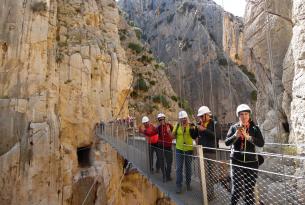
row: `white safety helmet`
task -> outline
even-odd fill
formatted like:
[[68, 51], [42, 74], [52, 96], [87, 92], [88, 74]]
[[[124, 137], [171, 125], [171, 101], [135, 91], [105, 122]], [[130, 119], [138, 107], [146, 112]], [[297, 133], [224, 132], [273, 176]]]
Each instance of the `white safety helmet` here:
[[236, 112], [237, 117], [239, 117], [239, 113], [245, 111], [251, 112], [250, 113], [251, 115], [252, 111], [250, 107], [246, 104], [241, 104], [237, 107]]
[[205, 114], [210, 114], [211, 113], [210, 109], [206, 106], [201, 106], [198, 110], [197, 117], [203, 116]]
[[183, 110], [184, 111], [180, 111], [178, 114], [178, 118], [180, 119], [185, 118], [189, 117], [188, 116], [187, 112]]
[[142, 119], [142, 123], [146, 123], [149, 122], [149, 118], [146, 116], [145, 115]]
[[161, 118], [165, 118], [166, 117], [164, 113], [160, 113], [157, 115], [157, 119]]

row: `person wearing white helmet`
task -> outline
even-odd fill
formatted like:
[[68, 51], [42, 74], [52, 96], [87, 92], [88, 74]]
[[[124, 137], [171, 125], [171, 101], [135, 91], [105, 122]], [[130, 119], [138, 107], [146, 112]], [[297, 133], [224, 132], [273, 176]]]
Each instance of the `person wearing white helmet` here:
[[[196, 140], [198, 144], [198, 145], [202, 145], [203, 149], [204, 157], [210, 159], [215, 160], [216, 158], [216, 152], [214, 148], [218, 148], [219, 146], [219, 139], [216, 133], [216, 129], [215, 129], [217, 125], [215, 121], [212, 119], [212, 115], [210, 109], [206, 106], [201, 106], [198, 110], [197, 116], [199, 119], [199, 125], [196, 127], [195, 132]], [[205, 168], [206, 175], [205, 173], [207, 183], [208, 195], [208, 200], [211, 201], [214, 199], [214, 185], [217, 181], [214, 174], [213, 173], [215, 170], [215, 162], [208, 160], [206, 160], [206, 170]]]
[[159, 123], [159, 124], [157, 128], [159, 137], [158, 142], [158, 155], [160, 167], [163, 175], [163, 182], [170, 181], [172, 180], [171, 175], [171, 170], [173, 159], [172, 148], [172, 144], [173, 136], [172, 134], [173, 126], [169, 123], [165, 121], [166, 117], [164, 113], [160, 113], [157, 115], [157, 119]]
[[[154, 153], [156, 153], [156, 157], [157, 155], [158, 146], [157, 148], [158, 137], [158, 133], [156, 127], [152, 124], [147, 116], [144, 116], [142, 119], [142, 124], [139, 129], [139, 132], [143, 134], [146, 138], [148, 142], [149, 146], [148, 145], [149, 163], [150, 172], [153, 173], [154, 169], [153, 167], [153, 163]], [[158, 171], [160, 168], [158, 157], [157, 157], [156, 164], [156, 170]]]
[[192, 169], [191, 169], [193, 150], [193, 140], [195, 137], [194, 138], [193, 134], [195, 127], [190, 124], [188, 120], [188, 116], [186, 112], [187, 111], [181, 111], [178, 113], [179, 123], [175, 125], [173, 133], [176, 139], [176, 193], [180, 193], [182, 192], [183, 170], [183, 165], [185, 162], [185, 169], [186, 187], [187, 191], [191, 191], [191, 187], [190, 185], [191, 181]]
[[232, 176], [233, 186], [231, 200], [231, 205], [236, 205], [241, 197], [245, 194], [244, 200], [247, 205], [255, 205], [254, 188], [256, 183], [257, 175], [257, 171], [252, 169], [258, 169], [259, 165], [263, 163], [263, 159], [262, 156], [255, 154], [255, 147], [264, 147], [264, 139], [260, 130], [258, 126], [252, 121], [251, 117], [252, 111], [250, 107], [245, 104], [240, 104], [236, 110], [236, 114], [240, 121], [231, 126], [226, 137], [225, 144], [232, 147], [231, 157], [232, 163]]

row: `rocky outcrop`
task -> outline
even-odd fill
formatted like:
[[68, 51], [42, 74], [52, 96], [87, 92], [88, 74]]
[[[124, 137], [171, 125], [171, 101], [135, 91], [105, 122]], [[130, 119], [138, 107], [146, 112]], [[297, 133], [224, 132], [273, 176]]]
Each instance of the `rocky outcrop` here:
[[223, 23], [223, 30], [224, 28], [223, 35], [223, 48], [227, 56], [235, 63], [239, 65], [243, 65], [244, 61], [243, 60], [243, 46], [244, 26], [243, 19], [238, 17], [236, 17], [231, 14], [227, 12], [224, 12]]
[[[294, 72], [292, 87], [292, 92], [291, 113], [290, 117], [293, 134], [291, 134], [290, 139], [292, 142], [299, 143], [305, 143], [305, 132], [304, 123], [305, 117], [304, 113], [305, 99], [305, 82], [304, 67], [305, 57], [304, 42], [305, 22], [304, 18], [305, 6], [304, 2], [299, 0], [295, 0], [293, 3], [293, 20], [294, 24], [293, 31], [293, 35], [291, 43], [294, 67], [294, 70], [291, 72]], [[300, 150], [303, 154], [305, 152], [304, 147]]]
[[132, 69], [128, 64], [128, 59], [125, 51], [121, 44], [119, 33], [120, 16], [115, 2], [108, 0], [85, 1], [73, 0], [66, 1], [60, 0], [37, 0], [35, 1], [6, 1], [1, 3], [0, 14], [0, 139], [0, 204], [67, 204], [81, 204], [89, 191], [86, 204], [106, 204], [117, 194], [113, 204], [127, 204], [127, 200], [135, 196], [134, 202], [140, 204], [150, 204], [163, 195], [144, 178], [139, 179], [139, 183], [152, 188], [144, 191], [152, 195], [142, 200], [142, 189], [134, 186], [132, 190], [120, 187], [120, 181], [123, 175], [123, 162], [121, 157], [106, 144], [95, 137], [94, 125], [101, 120], [107, 121], [117, 116], [125, 116], [129, 115], [127, 99], [130, 92], [133, 78]]
[[257, 109], [257, 119], [260, 124], [265, 136], [267, 142], [287, 142], [289, 131], [288, 125], [289, 113], [289, 102], [291, 99], [291, 89], [294, 63], [290, 60], [292, 52], [288, 49], [292, 35], [292, 25], [291, 17], [292, 1], [270, 1], [251, 1], [247, 4], [245, 17], [244, 44], [245, 53], [247, 61], [247, 67], [255, 73], [257, 79], [258, 95], [258, 100], [256, 105]]
[[132, 91], [128, 100], [128, 105], [131, 112], [130, 114], [135, 117], [137, 122], [140, 122], [142, 117], [146, 114], [153, 121], [155, 120], [158, 113], [163, 112], [169, 120], [177, 120], [177, 114], [179, 110], [177, 94], [174, 91], [166, 75], [164, 64], [159, 62], [154, 56], [148, 46], [141, 43], [140, 39], [142, 32], [140, 28], [128, 25], [124, 19], [122, 18], [120, 22], [119, 31], [121, 42], [126, 51], [126, 56], [128, 60], [128, 65], [130, 65], [133, 71], [134, 79], [131, 87]]
[[186, 99], [190, 104], [190, 111], [195, 112], [199, 106], [204, 104], [210, 107], [219, 120], [223, 123], [235, 121], [236, 117], [234, 111], [237, 104], [244, 103], [253, 104], [256, 99], [256, 89], [253, 83], [250, 82], [247, 69], [242, 65], [243, 57], [242, 42], [243, 36], [241, 19], [236, 18], [229, 14], [225, 13], [220, 6], [211, 1], [152, 1], [154, 0], [140, 2], [133, 0], [121, 0], [120, 4], [123, 10], [127, 13], [127, 17], [143, 30], [143, 40], [147, 41], [151, 46], [153, 52], [157, 58], [165, 63], [166, 67], [166, 72], [174, 89], [183, 103]]
[[[304, 154], [304, 147], [297, 145], [304, 144], [304, 138], [305, 134], [304, 123], [305, 117], [303, 112], [305, 99], [304, 96], [305, 89], [304, 80], [304, 23], [304, 1], [294, 0], [268, 0], [264, 1], [254, 0], [248, 1], [245, 18], [244, 45], [244, 59], [248, 59], [247, 67], [256, 74], [258, 90], [258, 100], [256, 105], [257, 113], [257, 117], [264, 135], [267, 142], [282, 142], [295, 144], [292, 146], [283, 146], [279, 147], [269, 146], [265, 146], [266, 151], [271, 149], [275, 152], [299, 156]], [[272, 166], [273, 161], [285, 167], [285, 173], [290, 169], [290, 175], [300, 176], [304, 176], [304, 162], [290, 164], [276, 159], [275, 160], [267, 159], [264, 166], [268, 167]], [[305, 189], [304, 184], [304, 180], [300, 179], [288, 185], [295, 187], [296, 191], [295, 200], [301, 205], [305, 200], [303, 194]], [[275, 184], [266, 187], [270, 190], [279, 186], [283, 183], [281, 179], [274, 179]]]

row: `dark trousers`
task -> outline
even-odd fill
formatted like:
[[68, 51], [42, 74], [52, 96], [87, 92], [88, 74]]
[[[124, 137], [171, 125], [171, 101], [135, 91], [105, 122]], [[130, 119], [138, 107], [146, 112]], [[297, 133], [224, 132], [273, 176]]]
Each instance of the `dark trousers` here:
[[154, 156], [154, 154], [155, 152], [157, 157], [156, 162], [156, 168], [157, 170], [160, 169], [160, 164], [158, 158], [159, 158], [158, 155], [158, 148], [157, 144], [149, 144], [148, 148], [149, 158], [149, 165], [150, 171], [151, 171], [155, 170], [153, 168]]
[[192, 171], [191, 167], [192, 161], [192, 157], [193, 151], [184, 151], [176, 149], [176, 183], [177, 187], [182, 187], [183, 175], [183, 165], [185, 162], [185, 168], [186, 184], [190, 186], [191, 180]]
[[158, 155], [160, 167], [163, 175], [163, 180], [170, 179], [171, 174], [171, 170], [172, 166], [173, 158], [172, 148], [170, 147], [162, 147], [164, 146], [159, 144], [158, 147]]
[[236, 205], [241, 197], [244, 198], [245, 204], [248, 205], [253, 205], [255, 204], [254, 189], [256, 183], [257, 175], [257, 171], [239, 167], [237, 167], [233, 165], [232, 170], [233, 187], [232, 192], [231, 205]]

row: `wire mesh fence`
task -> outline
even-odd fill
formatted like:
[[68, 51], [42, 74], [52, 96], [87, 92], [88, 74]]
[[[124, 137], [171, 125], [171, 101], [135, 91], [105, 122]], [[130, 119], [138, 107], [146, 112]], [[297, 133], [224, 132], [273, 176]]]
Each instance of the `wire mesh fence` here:
[[[99, 127], [97, 132], [99, 137], [105, 140], [136, 168], [154, 182], [178, 204], [286, 204], [305, 204], [305, 157], [300, 156], [293, 152], [288, 152], [294, 149], [291, 145], [283, 149], [290, 150], [279, 154], [268, 152], [258, 152], [264, 159], [264, 163], [260, 166], [247, 165], [234, 161], [230, 160], [231, 149], [221, 148], [214, 149], [208, 148], [203, 148], [194, 143], [192, 151], [187, 152], [183, 152], [176, 150], [174, 142], [172, 147], [156, 146], [148, 144], [145, 138], [140, 136], [133, 128], [119, 124], [114, 123], [104, 126], [103, 130]], [[274, 145], [270, 144], [266, 144], [266, 150], [271, 150]]]

